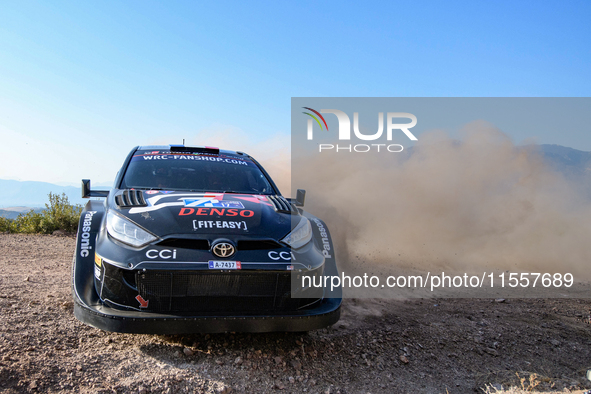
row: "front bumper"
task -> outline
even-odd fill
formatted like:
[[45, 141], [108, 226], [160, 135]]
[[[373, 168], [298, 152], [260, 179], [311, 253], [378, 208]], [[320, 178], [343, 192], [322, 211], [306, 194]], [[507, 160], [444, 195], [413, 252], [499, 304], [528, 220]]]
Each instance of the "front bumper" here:
[[[89, 201], [80, 220], [76, 251], [73, 262], [72, 287], [74, 302], [74, 314], [77, 319], [91, 326], [108, 331], [127, 333], [160, 334], [173, 334], [235, 332], [306, 331], [327, 327], [337, 322], [340, 316], [341, 290], [307, 307], [299, 309], [283, 309], [265, 312], [251, 308], [249, 312], [242, 309], [221, 313], [210, 310], [197, 312], [164, 312], [161, 308], [151, 311], [129, 309], [129, 303], [123, 302], [127, 307], [113, 307], [101, 300], [95, 286], [95, 275], [101, 273], [95, 271], [95, 253], [99, 248], [97, 241], [106, 241], [106, 231], [100, 231], [104, 209], [100, 201]], [[136, 251], [129, 251], [129, 256], [124, 255], [126, 250], [113, 246], [113, 255], [128, 263], [132, 263], [130, 269], [156, 269], [160, 267], [152, 267], [153, 263], [142, 263], [133, 257], [138, 255]], [[326, 244], [321, 256], [318, 251], [318, 262], [325, 259], [324, 275], [338, 275], [334, 254], [325, 253]], [[269, 257], [271, 261], [285, 265], [293, 263], [282, 261], [280, 253]], [[177, 262], [175, 266], [183, 270], [182, 263]], [[109, 257], [109, 246], [103, 248]], [[322, 235], [330, 242], [328, 233]], [[248, 267], [254, 269], [263, 269], [264, 267]], [[171, 253], [161, 256], [166, 259]]]
[[[210, 313], [206, 315], [167, 314], [130, 310], [115, 309], [101, 302], [95, 290], [94, 281], [94, 265], [88, 261], [74, 258], [73, 267], [73, 280], [74, 314], [77, 319], [93, 327], [108, 331], [127, 333], [152, 334], [175, 334], [237, 332], [262, 332], [283, 331], [294, 332], [314, 330], [329, 326], [337, 322], [340, 317], [341, 298], [325, 298], [310, 307], [294, 311], [284, 311], [266, 315], [237, 313], [233, 314], [216, 315]], [[335, 266], [328, 271], [336, 270]]]

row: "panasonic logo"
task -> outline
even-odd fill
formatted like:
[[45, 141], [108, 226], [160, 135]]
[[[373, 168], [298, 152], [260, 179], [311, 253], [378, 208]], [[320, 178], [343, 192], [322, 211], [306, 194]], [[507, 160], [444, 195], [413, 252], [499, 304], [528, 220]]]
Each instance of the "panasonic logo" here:
[[322, 250], [322, 254], [327, 258], [332, 258], [331, 254], [329, 253], [331, 250], [331, 246], [329, 241], [327, 232], [321, 221], [317, 219], [312, 219], [316, 224], [319, 230], [322, 242], [322, 246], [324, 250]]
[[97, 212], [95, 211], [90, 211], [85, 214], [83, 224], [81, 236], [81, 243], [80, 248], [81, 246], [80, 257], [88, 257], [90, 252], [88, 251], [93, 248], [90, 245], [90, 233], [93, 215]]

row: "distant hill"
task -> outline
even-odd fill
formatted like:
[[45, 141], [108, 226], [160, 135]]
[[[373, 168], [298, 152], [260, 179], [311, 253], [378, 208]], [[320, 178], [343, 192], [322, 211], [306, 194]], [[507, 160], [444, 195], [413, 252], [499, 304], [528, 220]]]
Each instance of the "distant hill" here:
[[24, 214], [28, 213], [32, 208], [35, 212], [39, 212], [43, 211], [43, 208], [20, 207], [19, 207], [7, 207], [9, 208], [0, 209], [0, 217], [4, 217], [10, 219], [16, 219], [20, 213]]
[[558, 145], [543, 144], [539, 146], [544, 158], [545, 163], [552, 169], [564, 175], [565, 178], [575, 183], [581, 192], [591, 200], [591, 152], [582, 151], [571, 148]]
[[582, 176], [591, 175], [591, 152], [582, 151], [558, 145], [543, 144], [539, 146], [543, 154], [546, 161], [554, 168], [567, 175]]
[[24, 207], [43, 208], [48, 201], [48, 194], [51, 192], [55, 194], [60, 194], [65, 193], [71, 204], [80, 204], [84, 205], [88, 200], [81, 198], [81, 188], [70, 186], [59, 186], [51, 183], [32, 181], [26, 181], [4, 180], [0, 179], [0, 209], [8, 207]]

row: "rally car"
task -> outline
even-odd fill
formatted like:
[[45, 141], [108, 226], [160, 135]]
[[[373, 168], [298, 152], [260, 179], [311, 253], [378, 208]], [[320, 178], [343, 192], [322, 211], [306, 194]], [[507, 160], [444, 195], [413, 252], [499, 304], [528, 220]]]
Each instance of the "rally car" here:
[[89, 180], [82, 180], [82, 194], [84, 198], [99, 197], [87, 203], [80, 217], [73, 266], [74, 315], [82, 322], [107, 331], [137, 333], [172, 334], [206, 332], [235, 332], [306, 331], [326, 327], [339, 321], [342, 289], [322, 286], [325, 277], [338, 275], [333, 244], [328, 229], [323, 221], [303, 210], [305, 191], [299, 190], [295, 199], [284, 198], [267, 173], [255, 159], [244, 153], [211, 148], [171, 145], [136, 147], [129, 153], [110, 191], [91, 190]]

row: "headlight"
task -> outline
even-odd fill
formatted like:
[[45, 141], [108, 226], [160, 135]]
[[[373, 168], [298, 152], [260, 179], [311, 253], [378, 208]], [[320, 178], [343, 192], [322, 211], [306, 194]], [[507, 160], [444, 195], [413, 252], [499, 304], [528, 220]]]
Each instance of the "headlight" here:
[[140, 247], [157, 239], [158, 238], [132, 222], [110, 211], [107, 214], [107, 228], [109, 235], [122, 242], [135, 247]]
[[302, 247], [310, 241], [312, 236], [312, 229], [310, 223], [308, 219], [303, 216], [298, 224], [282, 241], [290, 246], [295, 249]]

